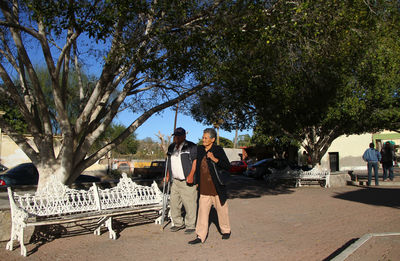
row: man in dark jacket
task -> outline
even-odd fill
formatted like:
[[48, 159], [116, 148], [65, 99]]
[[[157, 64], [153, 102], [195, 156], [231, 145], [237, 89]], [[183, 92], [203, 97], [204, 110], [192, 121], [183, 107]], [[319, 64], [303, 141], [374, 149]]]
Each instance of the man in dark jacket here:
[[[171, 176], [172, 185], [171, 188], [170, 201], [171, 217], [174, 225], [171, 227], [171, 231], [175, 232], [180, 230], [186, 228], [185, 233], [189, 234], [194, 232], [195, 228], [197, 205], [197, 190], [193, 183], [194, 183], [194, 175], [196, 166], [197, 148], [196, 144], [186, 140], [186, 131], [180, 127], [173, 132], [174, 142], [168, 147], [167, 174], [167, 182]], [[186, 214], [184, 220], [181, 212], [182, 205], [184, 206]]]
[[390, 142], [386, 142], [384, 146], [381, 151], [381, 155], [382, 155], [381, 161], [383, 169], [383, 181], [385, 181], [386, 180], [388, 176], [387, 175], [389, 171], [389, 178], [392, 182], [394, 178], [393, 169], [393, 161], [395, 158], [395, 156], [394, 151]]
[[200, 192], [198, 215], [196, 227], [197, 238], [187, 243], [192, 244], [204, 243], [208, 233], [209, 217], [211, 207], [214, 206], [217, 212], [219, 225], [222, 235], [222, 239], [229, 239], [231, 232], [228, 209], [226, 185], [226, 180], [223, 179], [223, 175], [229, 169], [230, 165], [229, 161], [222, 147], [214, 144], [216, 137], [216, 131], [210, 127], [204, 130], [202, 141], [204, 145], [198, 146], [197, 156], [196, 183]]

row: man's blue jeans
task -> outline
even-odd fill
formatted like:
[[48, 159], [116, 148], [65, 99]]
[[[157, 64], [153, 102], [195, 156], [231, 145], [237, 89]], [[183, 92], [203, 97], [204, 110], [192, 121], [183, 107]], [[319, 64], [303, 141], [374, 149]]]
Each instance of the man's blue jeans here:
[[368, 186], [372, 185], [371, 184], [372, 174], [372, 168], [374, 169], [375, 181], [375, 185], [377, 186], [379, 185], [378, 174], [378, 162], [374, 162], [370, 161], [367, 166], [368, 166]]

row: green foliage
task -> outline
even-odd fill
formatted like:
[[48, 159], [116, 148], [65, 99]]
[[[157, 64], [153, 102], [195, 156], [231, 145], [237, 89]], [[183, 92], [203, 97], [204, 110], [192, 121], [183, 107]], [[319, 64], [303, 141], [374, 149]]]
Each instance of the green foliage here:
[[[0, 94], [13, 102], [20, 112], [34, 137], [33, 144], [15, 131], [14, 125], [0, 119], [1, 128], [15, 134], [10, 137], [16, 141], [41, 172], [39, 185], [44, 183], [48, 177], [54, 173], [66, 183], [70, 183], [83, 171], [111, 150], [117, 153], [129, 153], [134, 151], [135, 145], [131, 143], [119, 146], [127, 138], [151, 116], [186, 99], [214, 81], [213, 75], [207, 72], [218, 62], [214, 54], [216, 39], [219, 35], [214, 22], [224, 16], [232, 3], [228, 1], [136, 1], [114, 0], [101, 1], [81, 0], [62, 1], [20, 0], [1, 2], [0, 59], [0, 78], [4, 88], [0, 88]], [[110, 136], [106, 133], [113, 120], [122, 110], [129, 110], [138, 117], [116, 137], [109, 141]], [[52, 138], [54, 134], [63, 135], [61, 149], [56, 156]], [[86, 77], [82, 71], [96, 71], [96, 77]], [[32, 65], [38, 61], [44, 62], [38, 70]]]
[[[137, 152], [139, 145], [138, 139], [137, 141], [135, 133], [133, 133], [114, 149], [113, 152], [114, 157], [118, 155], [131, 155], [137, 153]], [[118, 124], [112, 124], [108, 131], [109, 132], [107, 136], [109, 136], [107, 138], [112, 141], [113, 139], [117, 138], [120, 134], [126, 130], [126, 127], [122, 125]]]
[[222, 146], [224, 148], [233, 148], [234, 146], [233, 142], [230, 140], [226, 138], [220, 136], [219, 138], [220, 146]]
[[10, 125], [13, 126], [13, 130], [18, 133], [23, 134], [28, 134], [28, 126], [25, 121], [18, 108], [13, 102], [13, 101], [3, 96], [0, 96], [0, 111], [5, 112], [5, 114], [1, 116], [0, 117]]
[[[68, 115], [69, 120], [74, 124], [82, 109], [84, 103], [87, 102], [88, 97], [84, 94], [90, 93], [93, 89], [95, 84], [94, 77], [88, 75], [83, 72], [78, 73], [75, 69], [69, 71], [68, 78], [68, 85], [65, 89], [64, 97], [65, 101], [64, 101]], [[46, 101], [47, 106], [51, 119], [52, 126], [55, 134], [61, 134], [60, 126], [57, 120], [58, 115], [54, 101], [54, 97], [53, 93], [51, 77], [47, 69], [42, 65], [40, 65], [35, 68], [36, 73], [44, 94]], [[79, 76], [81, 77], [83, 90], [79, 90]], [[80, 96], [80, 91], [82, 91], [84, 95], [83, 100]], [[62, 82], [61, 75], [59, 81]]]
[[112, 170], [110, 170], [108, 174], [107, 172], [107, 180], [120, 180], [118, 179], [122, 178], [122, 174], [120, 170], [116, 169]]
[[[220, 135], [219, 140], [220, 144], [218, 144], [224, 148], [233, 148], [234, 146], [233, 142], [230, 140], [224, 137], [221, 137]], [[198, 139], [200, 140], [197, 143], [197, 145], [202, 145], [202, 139]], [[216, 140], [215, 143], [216, 145]]]
[[149, 160], [158, 159], [164, 159], [166, 156], [159, 143], [153, 140], [149, 137], [146, 138], [138, 141], [139, 145], [137, 152], [134, 156], [135, 158], [140, 159], [151, 159]]
[[[239, 110], [248, 110], [247, 126], [257, 127], [257, 136], [252, 140], [257, 143], [270, 143], [283, 137], [289, 137], [288, 143], [295, 139], [300, 143], [306, 140], [303, 145], [312, 156], [314, 162], [318, 162], [334, 139], [341, 135], [391, 128], [399, 122], [399, 86], [398, 82], [399, 15], [398, 2], [388, 1], [365, 2], [361, 0], [355, 1], [277, 1], [266, 9], [264, 5], [255, 5], [242, 12], [235, 18], [230, 20], [235, 22], [235, 26], [228, 26], [229, 21], [221, 21], [227, 29], [221, 32], [221, 63], [216, 71], [225, 102], [211, 102], [210, 95], [204, 95], [205, 99], [199, 101], [208, 112], [223, 111], [225, 115], [234, 114]], [[203, 117], [210, 119], [214, 114], [202, 113]], [[196, 106], [195, 113], [202, 107]]]
[[254, 144], [252, 140], [252, 138], [249, 134], [245, 134], [243, 135], [239, 135], [238, 138], [238, 145], [239, 149], [241, 147], [248, 147]]
[[[120, 144], [112, 150], [113, 157], [123, 156], [136, 154], [139, 146], [139, 142], [136, 138], [136, 134], [134, 133], [129, 136]], [[111, 142], [125, 131], [126, 127], [120, 124], [111, 124], [93, 146], [93, 150], [97, 150], [106, 144]]]

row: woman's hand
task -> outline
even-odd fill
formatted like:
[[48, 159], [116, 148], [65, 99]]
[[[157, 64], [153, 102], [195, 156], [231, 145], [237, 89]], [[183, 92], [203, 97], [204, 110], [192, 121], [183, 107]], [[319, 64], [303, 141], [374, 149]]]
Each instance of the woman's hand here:
[[216, 163], [220, 160], [216, 158], [212, 152], [207, 152], [207, 158], [211, 159], [211, 160]]

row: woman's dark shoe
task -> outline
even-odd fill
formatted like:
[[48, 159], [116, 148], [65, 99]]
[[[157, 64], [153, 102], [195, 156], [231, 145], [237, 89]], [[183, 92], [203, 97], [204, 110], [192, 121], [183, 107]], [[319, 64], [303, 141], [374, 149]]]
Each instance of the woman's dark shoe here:
[[188, 242], [188, 244], [193, 244], [191, 245], [197, 244], [202, 242], [200, 238], [197, 238], [193, 240]]
[[223, 233], [222, 235], [222, 239], [225, 240], [230, 238], [231, 232], [229, 233]]

